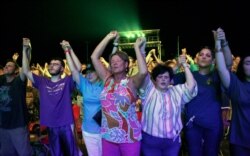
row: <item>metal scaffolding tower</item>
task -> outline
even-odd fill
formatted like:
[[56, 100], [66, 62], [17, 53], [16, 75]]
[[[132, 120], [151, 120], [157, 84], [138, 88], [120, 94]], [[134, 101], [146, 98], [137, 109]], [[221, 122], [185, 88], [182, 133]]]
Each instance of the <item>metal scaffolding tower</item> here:
[[161, 44], [160, 37], [159, 32], [160, 34], [160, 29], [154, 29], [150, 30], [145, 30], [133, 31], [119, 32], [120, 36], [119, 43], [119, 48], [123, 50], [124, 49], [132, 49], [135, 41], [138, 38], [136, 37], [144, 36], [146, 38], [147, 44], [146, 48], [155, 48], [159, 56], [158, 56], [161, 60]]

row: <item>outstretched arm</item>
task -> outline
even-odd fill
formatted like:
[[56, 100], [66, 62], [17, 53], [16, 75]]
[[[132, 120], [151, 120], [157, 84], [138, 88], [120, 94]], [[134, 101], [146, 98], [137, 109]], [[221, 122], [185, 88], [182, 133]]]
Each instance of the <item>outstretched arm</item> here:
[[184, 69], [186, 80], [186, 82], [185, 82], [187, 85], [188, 90], [191, 91], [193, 90], [196, 84], [196, 82], [193, 76], [193, 75], [190, 70], [190, 66], [186, 63], [186, 55], [180, 55], [178, 59], [179, 62]]
[[103, 39], [97, 46], [93, 52], [91, 56], [91, 59], [94, 67], [99, 77], [105, 82], [106, 78], [108, 78], [111, 74], [108, 69], [104, 67], [100, 60], [100, 58], [109, 42], [113, 39], [117, 37], [118, 33], [117, 31], [111, 31], [110, 33], [106, 35]]
[[141, 37], [139, 38], [137, 38], [136, 43], [135, 41], [134, 47], [136, 55], [139, 71], [136, 75], [132, 77], [133, 81], [134, 84], [137, 89], [139, 88], [144, 80], [144, 79], [146, 76], [148, 72], [146, 63], [145, 59], [145, 55], [146, 39]]
[[220, 42], [221, 46], [221, 49], [223, 53], [225, 58], [225, 62], [228, 69], [231, 69], [233, 63], [231, 50], [230, 48], [227, 40], [226, 37], [224, 30], [220, 28], [219, 28], [215, 31], [213, 31], [214, 37], [214, 39], [220, 41], [221, 43]]
[[226, 65], [225, 58], [221, 48], [221, 41], [215, 38], [215, 52], [216, 50], [215, 56], [217, 67], [218, 72], [223, 85], [227, 90], [229, 88], [230, 80], [230, 75], [229, 70]]
[[62, 47], [62, 49], [63, 49], [66, 56], [66, 59], [72, 75], [74, 80], [78, 85], [80, 84], [79, 73], [81, 69], [81, 64], [79, 60], [75, 54], [68, 41], [64, 40], [60, 43]]
[[[34, 82], [34, 81], [32, 73], [30, 69], [30, 59], [31, 47], [31, 43], [29, 38], [23, 38], [23, 49], [22, 54], [23, 52], [22, 65], [22, 71], [21, 73], [25, 74], [28, 78], [29, 79], [30, 79], [33, 84]], [[24, 78], [23, 74], [21, 77], [22, 81]]]

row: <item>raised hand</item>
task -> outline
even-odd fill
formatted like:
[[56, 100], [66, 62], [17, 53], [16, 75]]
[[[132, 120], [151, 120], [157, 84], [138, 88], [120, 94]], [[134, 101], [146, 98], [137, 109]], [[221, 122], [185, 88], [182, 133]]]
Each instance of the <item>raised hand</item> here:
[[31, 49], [31, 43], [29, 38], [23, 38], [23, 52], [24, 50], [27, 54], [27, 57], [30, 62], [31, 59], [31, 51], [32, 47]]
[[218, 28], [216, 32], [217, 32], [217, 36], [218, 40], [225, 41], [226, 41], [226, 38], [224, 30], [220, 28]]
[[12, 59], [15, 61], [18, 59], [19, 55], [17, 52], [13, 54]]
[[65, 40], [64, 40], [59, 44], [61, 45], [63, 50], [66, 51], [71, 49], [71, 46], [69, 42]]
[[135, 41], [134, 47], [138, 47], [141, 51], [141, 52], [145, 51], [146, 43], [146, 38], [144, 37], [139, 37], [138, 39], [137, 37], [136, 43]]
[[23, 38], [23, 48], [30, 49], [31, 49], [31, 43], [29, 38]]
[[220, 51], [221, 49], [221, 38], [225, 38], [222, 36], [226, 36], [222, 34], [225, 34], [221, 31], [223, 30], [219, 28], [215, 31], [216, 30], [212, 30], [213, 35], [214, 37], [215, 45], [215, 49], [216, 51]]
[[188, 66], [189, 68], [189, 65], [187, 63], [187, 59], [186, 55], [180, 55], [178, 58], [178, 64], [184, 66], [182, 67]]
[[[216, 30], [212, 30], [212, 31], [214, 38], [215, 44], [219, 44], [218, 43], [221, 42], [220, 44], [223, 44], [224, 46], [229, 43], [227, 43], [227, 42], [225, 33], [223, 29], [219, 28]], [[217, 48], [219, 48], [218, 46]]]
[[112, 31], [108, 34], [107, 34], [106, 38], [107, 36], [110, 40], [113, 39], [117, 38], [117, 41], [119, 39], [119, 35], [117, 31]]
[[187, 54], [187, 52], [186, 48], [182, 48], [184, 49], [181, 49], [182, 54], [185, 55]]

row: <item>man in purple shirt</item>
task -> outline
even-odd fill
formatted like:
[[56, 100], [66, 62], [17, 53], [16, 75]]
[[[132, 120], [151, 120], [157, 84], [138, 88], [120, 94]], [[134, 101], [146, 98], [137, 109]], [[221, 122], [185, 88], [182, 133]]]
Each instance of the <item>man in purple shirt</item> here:
[[35, 88], [37, 88], [39, 92], [40, 106], [40, 124], [48, 127], [50, 151], [52, 156], [66, 155], [69, 156], [75, 156], [79, 155], [73, 133], [72, 128], [74, 122], [73, 117], [71, 96], [70, 95], [74, 88], [74, 84], [73, 80], [71, 76], [67, 76], [63, 79], [61, 76], [64, 70], [64, 64], [63, 60], [59, 58], [55, 58], [50, 61], [49, 65], [48, 70], [52, 78], [48, 78], [41, 76], [35, 75], [30, 71], [27, 54], [27, 49], [31, 48], [30, 44], [30, 40], [27, 38], [23, 38], [23, 70], [25, 74], [32, 82]]

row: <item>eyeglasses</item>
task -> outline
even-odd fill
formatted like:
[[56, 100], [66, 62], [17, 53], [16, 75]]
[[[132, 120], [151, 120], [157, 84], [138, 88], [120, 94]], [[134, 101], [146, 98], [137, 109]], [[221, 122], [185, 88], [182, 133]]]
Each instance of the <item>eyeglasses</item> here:
[[60, 64], [58, 63], [50, 63], [49, 66], [60, 66]]

